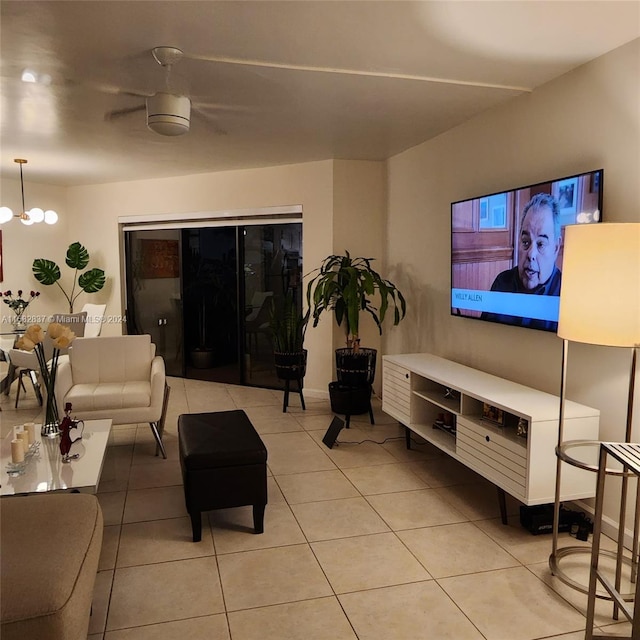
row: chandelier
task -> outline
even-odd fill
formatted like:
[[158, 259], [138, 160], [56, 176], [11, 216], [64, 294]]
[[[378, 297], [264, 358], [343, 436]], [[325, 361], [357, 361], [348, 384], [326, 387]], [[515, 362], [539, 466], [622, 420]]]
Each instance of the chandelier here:
[[33, 208], [28, 211], [25, 208], [23, 173], [22, 165], [27, 163], [27, 159], [14, 159], [15, 163], [19, 164], [20, 168], [20, 176], [22, 203], [21, 213], [15, 213], [8, 207], [4, 206], [0, 207], [0, 225], [8, 222], [13, 218], [18, 218], [24, 224], [28, 226], [37, 223], [44, 222], [51, 225], [58, 221], [58, 214], [52, 210], [44, 210], [38, 207]]

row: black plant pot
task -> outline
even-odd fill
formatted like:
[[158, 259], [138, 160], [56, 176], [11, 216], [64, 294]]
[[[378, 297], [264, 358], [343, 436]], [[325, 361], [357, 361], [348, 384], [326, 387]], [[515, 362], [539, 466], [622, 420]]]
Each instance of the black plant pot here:
[[339, 382], [331, 382], [329, 385], [329, 392], [332, 412], [337, 414], [350, 415], [358, 415], [368, 413], [370, 407], [371, 389], [371, 385], [357, 386], [352, 386], [343, 384]]
[[214, 352], [212, 349], [202, 348], [192, 349], [190, 353], [191, 363], [194, 368], [201, 369], [205, 369], [212, 368], [214, 364]]
[[301, 380], [306, 375], [307, 353], [307, 349], [300, 352], [287, 353], [279, 352], [274, 352], [274, 358], [276, 373], [277, 377], [282, 380]]
[[377, 350], [369, 348], [359, 348], [357, 351], [351, 348], [342, 348], [335, 350], [337, 378], [338, 382], [348, 385], [358, 386], [365, 385], [372, 385], [375, 377]]
[[300, 352], [288, 353], [278, 352], [274, 352], [274, 359], [277, 377], [285, 382], [283, 405], [283, 412], [286, 412], [288, 406], [290, 387], [291, 381], [297, 381], [298, 391], [300, 397], [302, 409], [306, 410], [303, 394], [303, 379], [306, 373], [307, 353], [307, 349]]

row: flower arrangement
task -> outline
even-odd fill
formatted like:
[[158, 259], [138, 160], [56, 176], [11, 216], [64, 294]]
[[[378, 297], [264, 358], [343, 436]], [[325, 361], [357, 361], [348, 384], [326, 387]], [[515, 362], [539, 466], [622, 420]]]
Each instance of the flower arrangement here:
[[[69, 327], [53, 321], [48, 326], [46, 334], [39, 324], [28, 326], [23, 337], [16, 342], [16, 348], [28, 351], [34, 351], [38, 360], [42, 380], [46, 390], [47, 398], [45, 417], [42, 429], [42, 435], [52, 437], [59, 433], [59, 414], [55, 394], [55, 382], [60, 351], [69, 347], [76, 335]], [[51, 360], [47, 361], [44, 346], [45, 337], [51, 340], [53, 347], [53, 354]]]
[[10, 290], [4, 292], [0, 292], [0, 297], [4, 297], [3, 302], [8, 305], [11, 310], [16, 314], [16, 324], [20, 324], [24, 313], [31, 302], [41, 294], [36, 291], [30, 291], [28, 299], [23, 299], [23, 290], [18, 290], [16, 297]]

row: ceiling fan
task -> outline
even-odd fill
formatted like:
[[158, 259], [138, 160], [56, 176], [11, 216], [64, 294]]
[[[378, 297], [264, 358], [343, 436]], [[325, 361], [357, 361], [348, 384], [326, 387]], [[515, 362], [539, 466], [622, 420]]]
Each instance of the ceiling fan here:
[[[189, 96], [178, 93], [172, 92], [169, 83], [172, 66], [182, 59], [184, 55], [181, 49], [169, 46], [159, 46], [150, 50], [155, 61], [166, 70], [165, 77], [165, 89], [151, 94], [147, 94], [121, 90], [117, 90], [117, 94], [133, 95], [146, 98], [144, 103], [130, 107], [110, 111], [105, 114], [105, 120], [113, 120], [140, 111], [146, 110], [146, 124], [151, 131], [164, 136], [178, 136], [187, 133], [190, 129], [192, 102]], [[216, 127], [216, 132], [222, 134], [226, 132]]]

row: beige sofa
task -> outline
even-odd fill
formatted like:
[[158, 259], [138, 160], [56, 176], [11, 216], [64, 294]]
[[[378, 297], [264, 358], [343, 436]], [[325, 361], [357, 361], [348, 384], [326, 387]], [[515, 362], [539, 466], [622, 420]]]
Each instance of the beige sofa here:
[[95, 495], [75, 493], [47, 493], [14, 497], [3, 497], [0, 501], [1, 534], [0, 539], [1, 558], [0, 571], [1, 607], [0, 637], [5, 640], [86, 640], [90, 619], [91, 606], [103, 535], [103, 516]]
[[163, 357], [155, 355], [155, 346], [148, 335], [134, 335], [90, 338], [75, 340], [69, 350], [69, 360], [59, 364], [56, 380], [55, 390], [58, 407], [61, 413], [67, 401], [72, 404], [72, 415], [80, 419], [112, 419], [114, 424], [149, 423], [159, 450], [166, 459], [162, 437], [164, 417], [168, 395]]

